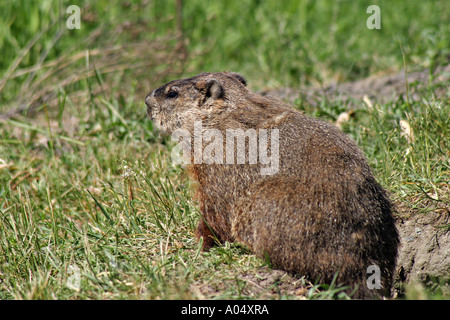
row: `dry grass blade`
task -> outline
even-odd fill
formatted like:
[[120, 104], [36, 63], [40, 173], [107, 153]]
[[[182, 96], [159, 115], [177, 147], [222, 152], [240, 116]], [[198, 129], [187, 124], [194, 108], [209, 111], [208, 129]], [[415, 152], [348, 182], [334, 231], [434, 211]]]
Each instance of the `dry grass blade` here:
[[[58, 103], [58, 90], [79, 83], [88, 79], [100, 76], [108, 78], [102, 86], [93, 88], [93, 95], [101, 93], [105, 94], [110, 93], [115, 83], [107, 77], [119, 74], [130, 76], [134, 79], [145, 79], [149, 81], [155, 81], [159, 78], [174, 72], [184, 60], [184, 52], [177, 50], [177, 38], [169, 36], [151, 41], [147, 40], [117, 45], [100, 47], [90, 50], [82, 50], [65, 54], [51, 61], [30, 67], [16, 70], [2, 79], [4, 83], [22, 76], [40, 73], [40, 77], [35, 77], [29, 84], [25, 83], [20, 91], [17, 101], [7, 107], [8, 112], [0, 116], [0, 118], [7, 119], [24, 111], [31, 112], [35, 107], [45, 104], [52, 110]], [[69, 98], [73, 101], [81, 103], [80, 98], [86, 98], [86, 91], [83, 87], [79, 90], [70, 90]]]

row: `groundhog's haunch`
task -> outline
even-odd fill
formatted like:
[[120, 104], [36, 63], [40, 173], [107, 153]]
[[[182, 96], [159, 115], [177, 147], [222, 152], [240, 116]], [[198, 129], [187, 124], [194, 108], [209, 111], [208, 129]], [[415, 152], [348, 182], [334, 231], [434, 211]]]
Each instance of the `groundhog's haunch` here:
[[[273, 267], [304, 276], [313, 282], [330, 283], [337, 274], [336, 283], [350, 286], [348, 292], [357, 287], [356, 297], [365, 298], [388, 293], [394, 271], [399, 240], [391, 211], [391, 202], [382, 187], [376, 182], [362, 153], [350, 138], [333, 125], [304, 115], [278, 99], [259, 95], [249, 90], [243, 77], [235, 73], [222, 72], [218, 73], [204, 73], [192, 78], [173, 81], [155, 90], [146, 97], [148, 115], [163, 132], [171, 134], [179, 128], [194, 135], [194, 123], [201, 124], [201, 130], [215, 129], [215, 134], [222, 133], [222, 141], [215, 135], [216, 142], [224, 146], [222, 155], [217, 148], [211, 155], [216, 161], [194, 161], [195, 136], [192, 140], [190, 173], [198, 185], [197, 195], [202, 215], [197, 232], [198, 237], [203, 237], [203, 247], [207, 250], [216, 243], [233, 240], [241, 243], [263, 258], [269, 259]], [[227, 144], [231, 138], [226, 133], [231, 129], [240, 129], [245, 133], [256, 133], [256, 140], [261, 139], [264, 129], [279, 139], [272, 139], [269, 134], [264, 145], [258, 142], [258, 152], [267, 145], [267, 152], [277, 156], [277, 166], [271, 174], [262, 174], [261, 170], [269, 166], [260, 159], [255, 163], [249, 157], [256, 149], [251, 148], [252, 136], [248, 134], [245, 145], [246, 157], [244, 164], [237, 162], [237, 155], [229, 162]], [[204, 139], [200, 144], [204, 152], [212, 140]], [[236, 153], [240, 145], [231, 146]]]

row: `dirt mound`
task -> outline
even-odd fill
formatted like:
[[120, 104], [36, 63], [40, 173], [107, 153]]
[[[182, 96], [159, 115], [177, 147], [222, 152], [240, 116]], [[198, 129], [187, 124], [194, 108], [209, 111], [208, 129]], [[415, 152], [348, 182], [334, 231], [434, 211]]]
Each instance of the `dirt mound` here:
[[443, 295], [450, 295], [449, 276], [450, 278], [450, 233], [448, 228], [443, 226], [449, 223], [449, 214], [447, 209], [447, 213], [431, 212], [424, 214], [417, 214], [408, 219], [400, 219], [397, 222], [398, 229], [400, 234], [401, 242], [397, 264], [396, 287], [396, 292], [399, 292], [399, 283], [404, 282], [408, 283], [416, 281], [423, 283], [430, 287], [440, 285]]
[[[335, 83], [323, 87], [293, 88], [287, 88], [262, 91], [262, 94], [275, 96], [291, 102], [300, 97], [307, 103], [311, 105], [316, 105], [324, 98], [331, 100], [338, 98], [349, 103], [350, 106], [355, 107], [361, 106], [362, 99], [366, 96], [373, 101], [383, 103], [395, 100], [402, 96], [406, 101], [406, 89], [408, 85], [409, 99], [414, 100], [420, 99], [419, 91], [426, 89], [430, 82], [433, 84], [440, 84], [450, 81], [450, 64], [449, 65], [438, 67], [431, 75], [428, 69], [412, 72], [408, 72], [406, 78], [403, 70], [397, 74], [380, 76], [375, 75], [361, 80], [339, 84]], [[448, 86], [443, 86], [436, 89], [434, 92], [437, 97], [444, 97], [448, 92]]]

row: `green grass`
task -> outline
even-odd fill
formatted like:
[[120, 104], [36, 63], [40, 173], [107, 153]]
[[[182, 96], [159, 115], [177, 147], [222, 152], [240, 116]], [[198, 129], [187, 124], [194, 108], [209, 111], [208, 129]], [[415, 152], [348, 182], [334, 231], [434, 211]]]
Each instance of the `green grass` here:
[[[402, 43], [408, 65], [415, 67], [429, 67], [448, 62], [450, 31], [450, 9], [445, 0], [413, 3], [406, 1], [376, 1], [381, 9], [381, 30], [370, 30], [365, 26], [369, 15], [365, 11], [372, 1], [269, 1], [243, 0], [218, 1], [205, 5], [204, 1], [192, 0], [185, 3], [183, 9], [183, 28], [188, 50], [187, 63], [171, 72], [179, 75], [196, 74], [202, 71], [236, 70], [245, 74], [254, 87], [261, 88], [268, 86], [295, 86], [301, 84], [319, 84], [361, 78], [378, 72], [400, 69], [403, 65], [403, 58], [398, 43]], [[17, 0], [0, 3], [1, 21], [0, 46], [2, 50], [0, 73], [11, 79], [0, 92], [0, 98], [7, 102], [15, 102], [25, 90], [38, 90], [46, 86], [54, 87], [62, 70], [46, 67], [62, 58], [78, 77], [60, 86], [85, 89], [85, 57], [89, 48], [91, 63], [102, 74], [119, 69], [119, 74], [132, 74], [139, 92], [147, 90], [150, 85], [160, 84], [172, 78], [173, 74], [160, 76], [160, 68], [171, 69], [169, 54], [174, 52], [173, 39], [167, 37], [177, 32], [176, 21], [175, 0], [142, 2], [136, 1], [78, 1], [81, 8], [81, 29], [66, 29], [68, 1], [47, 0], [36, 2]], [[115, 56], [95, 54], [96, 49], [103, 51], [112, 46], [142, 43], [147, 45], [136, 53], [125, 46], [125, 61], [116, 61]], [[166, 51], [152, 47], [155, 43], [164, 43]], [[80, 69], [84, 72], [79, 75], [73, 70]], [[28, 70], [33, 65], [37, 70]], [[64, 81], [70, 76], [64, 74]], [[128, 67], [130, 72], [123, 71]]]
[[[12, 117], [0, 121], [0, 299], [167, 299], [216, 298], [249, 299], [267, 297], [282, 299], [294, 297], [278, 288], [279, 284], [256, 292], [241, 276], [268, 269], [266, 263], [234, 243], [201, 254], [194, 235], [199, 214], [185, 171], [171, 163], [169, 139], [159, 136], [146, 116], [143, 99], [148, 91], [171, 79], [207, 71], [231, 70], [244, 73], [252, 88], [305, 85], [357, 79], [378, 72], [399, 70], [404, 63], [398, 40], [402, 43], [408, 68], [435, 67], [449, 62], [449, 7], [445, 1], [416, 2], [398, 1], [378, 1], [382, 11], [382, 30], [367, 30], [366, 25], [368, 1], [293, 1], [288, 4], [274, 1], [237, 1], [206, 3], [194, 0], [184, 4], [183, 20], [188, 56], [186, 60], [172, 55], [177, 44], [174, 1], [142, 2], [82, 1], [82, 30], [65, 29], [67, 1], [9, 1], [1, 3], [0, 114], [15, 110]], [[343, 128], [363, 149], [379, 180], [392, 194], [395, 201], [403, 203], [414, 212], [423, 213], [448, 204], [450, 113], [448, 97], [436, 99], [434, 94], [440, 83], [420, 92], [420, 99], [409, 103], [401, 99], [369, 108], [363, 105]], [[297, 106], [308, 114], [334, 121], [348, 107], [343, 100], [324, 100], [316, 107], [299, 102]], [[317, 284], [308, 287], [307, 299], [344, 298], [338, 286], [319, 291]], [[399, 120], [407, 120], [416, 138], [409, 143], [399, 127]], [[425, 294], [423, 289], [412, 288], [409, 298]], [[79, 289], [69, 286], [79, 273]]]

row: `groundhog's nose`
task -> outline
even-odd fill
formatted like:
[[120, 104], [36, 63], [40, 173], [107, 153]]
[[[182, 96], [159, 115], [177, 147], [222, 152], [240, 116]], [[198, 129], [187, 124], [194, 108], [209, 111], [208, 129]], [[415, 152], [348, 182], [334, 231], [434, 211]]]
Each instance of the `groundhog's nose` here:
[[151, 105], [151, 100], [155, 95], [155, 90], [153, 91], [146, 96], [145, 101], [145, 102], [148, 108], [149, 107], [150, 109]]

